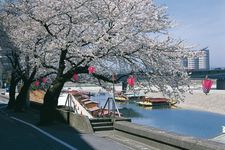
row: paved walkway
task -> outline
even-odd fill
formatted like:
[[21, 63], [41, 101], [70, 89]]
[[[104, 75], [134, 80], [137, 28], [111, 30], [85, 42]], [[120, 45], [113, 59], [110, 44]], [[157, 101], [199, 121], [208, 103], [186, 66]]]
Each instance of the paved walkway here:
[[0, 95], [0, 121], [1, 119], [0, 128], [0, 149], [3, 150], [28, 149], [37, 150], [62, 150], [66, 149], [79, 150], [137, 150], [155, 150], [155, 148], [150, 147], [142, 143], [129, 139], [119, 136], [113, 134], [113, 132], [99, 132], [92, 134], [82, 134], [65, 124], [57, 122], [50, 126], [38, 126], [39, 115], [39, 111], [34, 109], [30, 109], [24, 113], [15, 113], [5, 108], [8, 100], [7, 97]]
[[0, 128], [0, 149], [3, 150], [13, 150], [18, 149], [22, 150], [29, 149], [40, 150], [45, 149], [54, 150], [59, 149], [63, 150], [67, 150], [67, 148], [59, 143], [47, 137], [39, 132], [27, 126], [16, 121], [1, 113], [0, 114], [0, 121], [1, 119]]
[[159, 149], [152, 147], [143, 143], [141, 143], [137, 141], [124, 137], [120, 136], [116, 134], [112, 131], [103, 131], [99, 132], [96, 132], [95, 135], [101, 137], [110, 139], [119, 143], [123, 144], [127, 146], [131, 149], [138, 150], [159, 150]]
[[[4, 104], [5, 100], [4, 98], [0, 97], [0, 121], [1, 119], [0, 128], [0, 149], [3, 150], [27, 149], [38, 150], [59, 150], [70, 149], [77, 150], [75, 149], [82, 150], [124, 150], [128, 150], [133, 149], [127, 146], [103, 137], [97, 136], [94, 134], [81, 134], [72, 128], [65, 124], [56, 121], [53, 125], [49, 126], [36, 126], [39, 119], [39, 111], [31, 109], [24, 113], [15, 113], [11, 111], [5, 109], [6, 104]], [[23, 121], [26, 123], [24, 125]]]

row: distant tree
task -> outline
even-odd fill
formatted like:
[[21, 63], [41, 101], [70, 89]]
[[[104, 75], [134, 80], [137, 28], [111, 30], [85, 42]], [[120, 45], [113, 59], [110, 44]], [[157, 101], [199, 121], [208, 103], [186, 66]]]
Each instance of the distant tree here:
[[[66, 82], [71, 79], [74, 73], [81, 74], [88, 74], [88, 66], [96, 66], [96, 72], [92, 75], [96, 78], [103, 81], [111, 81], [110, 76], [114, 73], [122, 72], [127, 74], [139, 72], [145, 74], [145, 78], [148, 82], [148, 87], [150, 91], [153, 86], [171, 97], [180, 98], [187, 88], [189, 83], [187, 74], [178, 62], [182, 58], [190, 55], [189, 50], [182, 41], [171, 38], [167, 30], [173, 26], [173, 22], [169, 19], [165, 8], [155, 5], [152, 0], [61, 0], [35, 0], [31, 1], [23, 0], [18, 0], [13, 4], [8, 4], [6, 11], [10, 12], [11, 18], [9, 22], [14, 24], [14, 30], [9, 33], [12, 38], [22, 49], [31, 50], [36, 52], [35, 58], [30, 61], [34, 64], [56, 72], [56, 75], [44, 98], [44, 102], [40, 117], [41, 124], [50, 122], [54, 119], [55, 109], [57, 105], [60, 92]], [[25, 52], [29, 54], [30, 50]]]
[[9, 90], [9, 100], [8, 107], [9, 109], [13, 108], [15, 103], [15, 99], [16, 95], [15, 96], [16, 88], [16, 87], [20, 79], [21, 79], [17, 73], [16, 68], [17, 63], [16, 62], [15, 63], [16, 59], [11, 59], [13, 55], [13, 53], [12, 49], [15, 49], [13, 48], [13, 44], [10, 40], [2, 24], [2, 20], [1, 19], [0, 26], [0, 41], [1, 57], [5, 57], [9, 58], [9, 62], [11, 65], [12, 70]]
[[[10, 98], [9, 101], [8, 108], [13, 108], [17, 111], [21, 111], [28, 107], [29, 103], [29, 90], [32, 82], [37, 78], [41, 76], [46, 76], [45, 72], [37, 74], [37, 70], [40, 69], [40, 65], [36, 64], [36, 61], [32, 60], [36, 58], [37, 53], [36, 50], [38, 49], [40, 39], [36, 38], [37, 39], [30, 39], [26, 37], [29, 36], [30, 32], [25, 33], [22, 28], [17, 28], [21, 25], [27, 26], [22, 20], [19, 21], [13, 18], [16, 16], [20, 16], [19, 12], [15, 8], [13, 2], [9, 1], [6, 3], [0, 3], [5, 7], [1, 7], [1, 39], [1, 43], [0, 47], [4, 53], [3, 56], [8, 57], [10, 64], [11, 62], [12, 69], [9, 94]], [[15, 99], [15, 90], [17, 85], [20, 80], [22, 80], [23, 84], [17, 97]], [[18, 38], [23, 35], [26, 38]]]
[[[7, 55], [7, 56], [10, 61], [12, 66], [11, 77], [10, 81], [9, 94], [9, 100], [7, 108], [10, 109], [11, 109], [15, 108], [16, 96], [16, 88], [18, 85], [19, 81], [21, 81], [21, 77], [18, 72], [17, 68], [17, 64], [18, 65], [16, 60], [18, 59], [16, 55], [12, 54], [14, 53], [12, 51], [11, 55]], [[13, 56], [13, 60], [12, 58]]]
[[[30, 85], [33, 81], [33, 79], [36, 73], [35, 67], [33, 71], [30, 75], [29, 70], [31, 68], [28, 61], [29, 57], [27, 56], [24, 57], [24, 54], [27, 55], [27, 53], [23, 53], [16, 45], [8, 35], [6, 32], [8, 31], [6, 30], [11, 30], [11, 25], [6, 28], [3, 27], [2, 23], [1, 21], [1, 42], [0, 46], [3, 52], [5, 52], [1, 55], [8, 58], [8, 60], [12, 67], [10, 83], [9, 94], [9, 98], [8, 109], [15, 108], [16, 111], [20, 111], [24, 109], [28, 103], [28, 94]], [[21, 79], [24, 83], [17, 97], [16, 96], [16, 87], [18, 83]], [[2, 21], [2, 17], [1, 20]]]

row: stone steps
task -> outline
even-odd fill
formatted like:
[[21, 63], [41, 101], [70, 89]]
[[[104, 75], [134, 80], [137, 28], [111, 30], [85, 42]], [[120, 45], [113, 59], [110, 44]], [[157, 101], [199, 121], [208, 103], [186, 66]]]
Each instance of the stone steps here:
[[93, 118], [95, 119], [90, 119], [91, 124], [94, 131], [94, 132], [99, 131], [106, 131], [115, 129], [113, 127], [113, 123], [111, 119], [109, 118]]

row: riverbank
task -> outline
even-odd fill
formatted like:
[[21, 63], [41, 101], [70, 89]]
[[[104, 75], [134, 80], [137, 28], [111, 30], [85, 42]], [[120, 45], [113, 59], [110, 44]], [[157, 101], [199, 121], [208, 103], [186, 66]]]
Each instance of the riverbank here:
[[[195, 80], [196, 81], [192, 81], [192, 84], [191, 89], [193, 90], [193, 94], [187, 93], [185, 95], [184, 101], [177, 104], [175, 105], [179, 108], [186, 109], [191, 109], [205, 111], [216, 113], [220, 114], [225, 115], [225, 90], [216, 90], [216, 85], [213, 85], [212, 89], [209, 93], [208, 95], [205, 95], [202, 90], [201, 87], [201, 81]], [[74, 88], [75, 87], [73, 83], [71, 86], [71, 89], [81, 90], [95, 92], [104, 91], [106, 91], [99, 87], [88, 86], [84, 87]], [[153, 93], [149, 93], [145, 95], [147, 96], [152, 97], [164, 97], [161, 93], [157, 92]], [[116, 91], [121, 91], [122, 87], [117, 85], [116, 87], [115, 85]], [[140, 92], [143, 93], [143, 92], [144, 91]]]
[[[220, 114], [225, 115], [225, 90], [216, 90], [216, 85], [214, 84], [212, 88], [213, 88], [209, 93], [208, 95], [205, 95], [202, 90], [201, 85], [201, 81], [195, 80], [193, 80], [191, 86], [192, 84], [191, 89], [193, 90], [193, 94], [187, 93], [185, 95], [184, 101], [177, 104], [175, 105], [179, 108], [186, 109], [191, 109], [203, 111], [206, 111]], [[102, 92], [106, 91], [100, 87], [94, 86], [85, 86], [79, 87], [79, 88], [73, 84], [69, 85], [70, 86], [67, 85], [66, 87], [70, 87], [72, 89], [88, 91], [95, 92], [104, 91]], [[147, 96], [152, 97], [164, 97], [161, 93], [157, 92], [153, 93], [149, 93], [145, 95]], [[116, 86], [115, 85], [116, 91], [121, 91], [122, 87], [120, 85], [116, 85], [118, 86]], [[139, 93], [143, 93], [143, 91], [142, 91]], [[76, 87], [78, 88], [74, 88], [75, 87]]]
[[[207, 95], [206, 95], [201, 91], [203, 90], [193, 90], [193, 94], [187, 93], [185, 95], [184, 101], [177, 104], [176, 105], [177, 107], [185, 109], [193, 109], [198, 110], [211, 112], [225, 115], [225, 90], [211, 90], [209, 94]], [[148, 95], [152, 97], [162, 97], [162, 94], [158, 93], [149, 93]]]
[[184, 108], [197, 109], [201, 110], [206, 111], [217, 113], [225, 115], [225, 91], [223, 90], [211, 90], [209, 94], [207, 95], [206, 95], [201, 91], [203, 90], [195, 90], [192, 95], [190, 94], [186, 94], [185, 101], [178, 104], [178, 106]]

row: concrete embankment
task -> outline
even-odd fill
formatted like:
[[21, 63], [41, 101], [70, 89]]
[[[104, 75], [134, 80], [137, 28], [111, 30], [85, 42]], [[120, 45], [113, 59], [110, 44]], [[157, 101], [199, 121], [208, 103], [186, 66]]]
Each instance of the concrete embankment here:
[[58, 109], [57, 112], [57, 118], [62, 121], [68, 124], [72, 127], [78, 131], [82, 133], [92, 133], [94, 132], [90, 123], [90, 121], [88, 117], [83, 115], [76, 114], [72, 112], [67, 111], [62, 109]]
[[225, 148], [225, 144], [220, 143], [209, 140], [198, 139], [193, 137], [189, 137], [183, 136], [153, 128], [143, 126], [134, 124], [129, 122], [120, 121], [114, 123], [114, 130], [115, 134], [129, 138], [146, 144], [159, 149], [162, 150], [177, 150], [181, 149], [196, 150], [224, 150]]
[[[154, 148], [162, 150], [177, 150], [181, 149], [196, 150], [224, 150], [225, 146], [225, 144], [220, 143], [210, 140], [200, 139], [192, 137], [184, 136], [164, 131], [158, 129], [135, 124], [128, 121], [122, 121], [116, 120], [113, 125], [114, 129], [112, 132], [113, 133], [108, 136], [112, 138], [111, 136], [115, 136], [121, 138], [125, 138], [142, 143], [151, 147]], [[70, 124], [75, 129], [84, 133], [93, 133], [93, 130], [90, 124], [88, 117], [75, 114], [61, 110], [59, 110], [61, 118], [63, 115], [63, 120]]]

